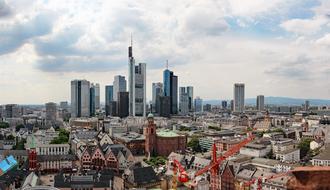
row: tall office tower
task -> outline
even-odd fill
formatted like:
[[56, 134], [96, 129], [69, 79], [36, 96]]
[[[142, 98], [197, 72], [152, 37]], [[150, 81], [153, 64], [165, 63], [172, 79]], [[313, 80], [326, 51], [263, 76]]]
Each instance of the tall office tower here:
[[245, 85], [242, 83], [235, 83], [234, 86], [234, 108], [233, 106], [234, 110], [232, 111], [237, 112], [243, 112], [244, 110], [244, 106], [245, 90]]
[[129, 79], [128, 83], [129, 99], [129, 114], [130, 116], [134, 116], [135, 108], [135, 102], [134, 104], [135, 97], [135, 93], [134, 95], [135, 89], [135, 60], [133, 56], [133, 49], [132, 36], [131, 39], [131, 44], [128, 48], [129, 67], [129, 73], [128, 71]]
[[163, 71], [163, 81], [164, 87], [163, 85], [164, 91], [164, 96], [170, 96], [171, 98], [171, 114], [177, 114], [178, 104], [178, 77], [173, 74], [173, 72], [167, 69]]
[[128, 48], [129, 68], [129, 82], [128, 80], [129, 86], [129, 115], [132, 116], [146, 116], [146, 64], [144, 63], [140, 63], [137, 65], [135, 65], [135, 60], [133, 56], [133, 52], [132, 39], [131, 40], [131, 44]]
[[95, 109], [98, 110], [100, 109], [100, 86], [97, 82], [94, 87], [95, 89]]
[[5, 112], [4, 117], [7, 118], [15, 118], [20, 117], [21, 113], [20, 115], [20, 109], [18, 105], [16, 104], [9, 104], [5, 105]]
[[45, 104], [46, 110], [46, 121], [53, 122], [55, 122], [57, 117], [57, 107], [56, 103], [50, 102], [49, 102]]
[[74, 80], [72, 81], [71, 82], [71, 115], [73, 118], [78, 117], [89, 117], [90, 115], [90, 82], [86, 80]]
[[113, 85], [108, 85], [106, 86], [105, 87], [105, 108], [106, 116], [112, 115], [111, 114], [111, 103], [113, 100]]
[[234, 100], [230, 100], [230, 110], [233, 111], [234, 109]]
[[171, 97], [169, 96], [159, 96], [159, 106], [157, 108], [157, 113], [159, 113], [159, 116], [164, 117], [170, 117], [171, 111]]
[[304, 111], [308, 111], [309, 109], [310, 104], [309, 100], [305, 100], [304, 109]]
[[134, 84], [135, 82], [134, 89], [134, 97], [133, 102], [134, 108], [132, 116], [141, 116], [145, 117], [146, 115], [146, 64], [144, 63], [140, 63], [137, 65], [135, 65], [135, 71], [134, 75], [135, 77]]
[[196, 97], [196, 99], [194, 101], [195, 112], [203, 112], [203, 101], [200, 97]]
[[118, 75], [114, 77], [113, 88], [113, 99], [114, 101], [118, 101], [118, 92], [126, 92], [126, 80], [124, 76]]
[[117, 113], [119, 117], [124, 118], [122, 117], [127, 117], [129, 114], [129, 93], [127, 92], [118, 92], [118, 102], [117, 111], [118, 109]]
[[96, 110], [96, 87], [92, 82], [90, 89], [90, 116], [95, 116]]
[[189, 101], [188, 108], [189, 106], [189, 111], [192, 112], [193, 112], [194, 108], [193, 105], [194, 107], [194, 101], [193, 90], [193, 86], [187, 86], [187, 90]]
[[264, 109], [264, 95], [258, 95], [256, 101], [256, 107], [258, 111], [263, 111]]
[[179, 113], [183, 115], [187, 115], [189, 111], [189, 99], [188, 88], [184, 87], [180, 87], [179, 94]]
[[157, 112], [156, 109], [157, 111], [157, 107], [159, 104], [159, 97], [163, 95], [163, 84], [160, 82], [156, 83], [152, 83], [152, 109], [151, 107], [153, 113]]
[[227, 109], [227, 101], [223, 101], [221, 102], [222, 108], [223, 109]]

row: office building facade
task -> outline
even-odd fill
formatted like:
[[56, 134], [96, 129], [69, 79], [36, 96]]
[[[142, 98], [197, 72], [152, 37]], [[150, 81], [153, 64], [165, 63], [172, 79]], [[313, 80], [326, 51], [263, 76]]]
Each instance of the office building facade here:
[[113, 88], [113, 99], [114, 101], [118, 101], [118, 92], [126, 92], [127, 84], [125, 77], [125, 76], [118, 75], [114, 77]]
[[106, 116], [112, 115], [111, 114], [111, 103], [113, 100], [113, 85], [108, 85], [106, 86], [105, 87], [105, 108]]
[[256, 107], [258, 111], [263, 111], [264, 109], [264, 96], [262, 95], [258, 95], [256, 101]]
[[90, 89], [90, 116], [95, 116], [96, 110], [96, 87], [92, 82]]
[[20, 107], [16, 104], [7, 104], [6, 106], [5, 104], [5, 109], [4, 113], [5, 112], [4, 116], [7, 118], [15, 118], [20, 117], [21, 113], [20, 112]]
[[227, 109], [227, 101], [222, 101], [221, 103], [222, 109]]
[[196, 97], [196, 99], [194, 101], [195, 112], [199, 113], [202, 112], [203, 112], [203, 101], [200, 97]]
[[137, 65], [135, 65], [135, 71], [134, 75], [135, 79], [134, 92], [134, 98], [133, 102], [134, 108], [132, 116], [141, 116], [145, 117], [146, 115], [146, 64], [144, 63], [140, 63]]
[[132, 41], [131, 44], [128, 48], [129, 68], [128, 74], [129, 74], [128, 88], [129, 94], [129, 115], [132, 116], [145, 116], [146, 114], [146, 64], [144, 63], [140, 63], [137, 65], [135, 65], [135, 60], [133, 56], [133, 50]]
[[89, 117], [90, 115], [90, 82], [86, 80], [74, 80], [72, 81], [71, 82], [71, 115], [73, 118], [78, 117]]
[[234, 100], [233, 104], [234, 102], [233, 108], [234, 110], [232, 111], [237, 112], [244, 112], [244, 108], [245, 104], [244, 102], [245, 96], [245, 84], [241, 83], [235, 83], [234, 86]]
[[56, 103], [52, 102], [49, 102], [45, 104], [46, 110], [46, 121], [51, 122], [55, 122], [57, 118], [57, 107]]
[[94, 86], [95, 92], [95, 109], [98, 110], [100, 109], [100, 86], [97, 82]]
[[177, 114], [178, 110], [178, 77], [173, 74], [173, 72], [167, 69], [163, 71], [163, 86], [164, 96], [169, 96], [170, 98], [171, 115], [172, 114]]
[[189, 96], [188, 91], [187, 89], [189, 88], [184, 87], [180, 87], [179, 90], [179, 113], [182, 115], [187, 115], [189, 112]]
[[154, 112], [158, 112], [156, 111], [158, 106], [159, 106], [159, 97], [163, 95], [163, 83], [159, 82], [157, 83], [152, 83], [152, 96], [151, 111]]
[[117, 109], [117, 115], [122, 118], [125, 117], [129, 116], [129, 93], [127, 92], [118, 92], [118, 96]]
[[193, 112], [194, 110], [194, 98], [193, 93], [194, 95], [193, 90], [194, 92], [193, 86], [187, 86], [188, 100], [189, 98], [188, 103], [188, 107], [190, 112]]

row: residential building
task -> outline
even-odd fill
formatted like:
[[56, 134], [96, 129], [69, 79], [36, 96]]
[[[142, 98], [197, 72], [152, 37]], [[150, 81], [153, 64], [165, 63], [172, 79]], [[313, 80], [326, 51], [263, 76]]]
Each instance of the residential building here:
[[244, 105], [245, 91], [245, 85], [242, 83], [235, 83], [234, 86], [234, 95], [233, 106], [234, 110], [232, 111], [237, 112], [242, 112], [244, 111], [244, 107], [245, 103]]
[[272, 145], [273, 154], [275, 158], [275, 159], [279, 160], [283, 162], [288, 162], [290, 163], [295, 162], [299, 162], [300, 160], [300, 149], [299, 149], [294, 141], [295, 140], [283, 138], [278, 138], [280, 139], [273, 140], [271, 141]]
[[258, 95], [256, 101], [256, 107], [258, 111], [263, 111], [264, 109], [264, 96], [262, 95]]
[[90, 115], [90, 82], [86, 80], [74, 80], [72, 81], [71, 82], [71, 115], [73, 118], [78, 117], [89, 117]]
[[118, 93], [120, 92], [124, 92], [128, 91], [126, 89], [126, 81], [125, 76], [118, 75], [114, 77], [113, 88], [113, 99], [114, 101], [118, 101]]
[[326, 146], [325, 144], [325, 149], [319, 154], [314, 157], [313, 157], [312, 161], [312, 165], [315, 166], [330, 166], [330, 149], [328, 143]]

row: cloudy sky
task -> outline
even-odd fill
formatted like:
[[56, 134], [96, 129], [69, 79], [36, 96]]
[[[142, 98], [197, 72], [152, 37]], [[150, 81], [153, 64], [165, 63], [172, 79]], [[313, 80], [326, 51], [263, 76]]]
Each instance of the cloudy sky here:
[[195, 94], [205, 99], [232, 99], [233, 83], [243, 81], [246, 85], [246, 97], [254, 97], [259, 94], [267, 96], [282, 96], [304, 98], [319, 98], [330, 99], [330, 0], [190, 0], [152, 0], [119, 0], [62, 0], [0, 0], [0, 104], [9, 103], [44, 103], [50, 101], [57, 102], [70, 99], [70, 80], [83, 78], [101, 84], [101, 99], [104, 100], [104, 85], [112, 83], [114, 75], [121, 74], [127, 76], [128, 65], [127, 48], [132, 32], [134, 43], [134, 54], [136, 61], [147, 63], [147, 96], [150, 101], [151, 94], [151, 83], [161, 81], [166, 60], [169, 60], [169, 68], [178, 75], [180, 86], [191, 85], [195, 86]]

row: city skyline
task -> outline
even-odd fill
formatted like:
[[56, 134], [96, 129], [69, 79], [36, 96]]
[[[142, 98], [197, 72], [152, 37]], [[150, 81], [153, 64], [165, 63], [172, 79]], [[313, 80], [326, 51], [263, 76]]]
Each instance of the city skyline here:
[[[57, 1], [44, 2], [40, 1], [2, 1], [0, 3], [0, 42], [5, 45], [0, 46], [0, 81], [1, 87], [0, 104], [16, 103], [21, 104], [42, 104], [50, 102], [70, 101], [70, 81], [76, 79], [86, 79], [100, 84], [100, 100], [104, 104], [105, 86], [112, 84], [114, 75], [124, 75], [128, 80], [127, 48], [132, 32], [134, 39], [134, 55], [137, 61], [147, 63], [147, 103], [151, 100], [152, 83], [162, 81], [162, 74], [168, 58], [169, 68], [179, 77], [178, 86], [194, 86], [194, 96], [200, 96], [203, 100], [216, 99], [232, 99], [232, 84], [243, 82], [246, 86], [245, 97], [256, 97], [256, 95], [289, 97], [309, 99], [313, 98], [330, 99], [330, 84], [329, 27], [330, 19], [327, 12], [330, 5], [327, 1], [276, 1], [272, 2], [256, 1], [242, 6], [238, 1], [204, 1], [167, 3], [166, 5], [149, 2], [111, 2], [87, 3], [67, 1], [63, 2]], [[180, 13], [180, 17], [175, 17]]]

